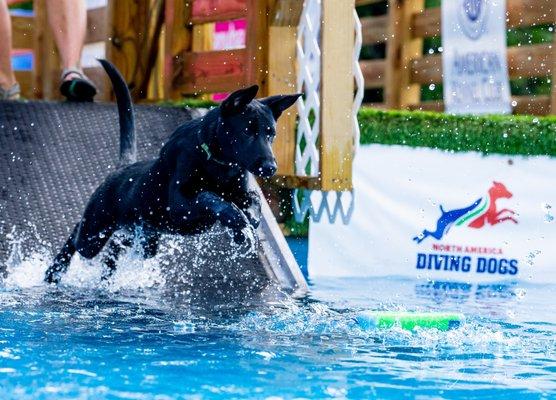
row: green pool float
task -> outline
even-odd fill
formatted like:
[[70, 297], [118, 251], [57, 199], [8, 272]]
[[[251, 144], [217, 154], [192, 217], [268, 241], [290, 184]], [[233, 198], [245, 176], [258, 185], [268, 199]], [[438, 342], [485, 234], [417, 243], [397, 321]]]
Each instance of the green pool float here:
[[356, 320], [359, 326], [365, 330], [369, 330], [379, 328], [389, 328], [398, 326], [406, 330], [412, 330], [417, 327], [422, 328], [430, 328], [437, 329], [441, 331], [445, 331], [459, 327], [465, 320], [464, 314], [458, 313], [430, 312], [397, 312], [375, 311], [366, 311], [357, 315]]

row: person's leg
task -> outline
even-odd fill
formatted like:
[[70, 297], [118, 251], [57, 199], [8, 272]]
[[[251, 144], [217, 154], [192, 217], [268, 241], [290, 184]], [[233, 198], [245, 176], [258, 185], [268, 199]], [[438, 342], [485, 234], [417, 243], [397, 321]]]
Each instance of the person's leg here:
[[[87, 18], [85, 0], [47, 0], [46, 3], [48, 18], [60, 56], [63, 69], [78, 68], [80, 65], [81, 54], [85, 38]], [[70, 75], [65, 79], [71, 79]]]
[[60, 91], [69, 101], [92, 101], [97, 92], [96, 88], [92, 82], [84, 75], [80, 67], [80, 61], [86, 33], [87, 14], [85, 0], [46, 0], [48, 18], [60, 56], [63, 70], [61, 80]]
[[12, 69], [11, 62], [12, 40], [11, 23], [6, 0], [0, 0], [0, 38], [2, 38], [0, 41], [0, 88], [6, 90], [12, 88], [16, 82], [14, 73]]

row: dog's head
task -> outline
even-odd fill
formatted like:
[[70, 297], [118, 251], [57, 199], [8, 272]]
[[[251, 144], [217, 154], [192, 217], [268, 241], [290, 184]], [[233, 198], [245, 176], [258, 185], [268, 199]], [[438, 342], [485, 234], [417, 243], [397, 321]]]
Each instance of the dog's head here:
[[294, 104], [301, 94], [272, 96], [261, 99], [255, 99], [259, 87], [255, 85], [250, 87], [233, 92], [221, 103], [217, 131], [217, 139], [220, 155], [224, 161], [236, 163], [255, 175], [263, 177], [269, 177], [275, 174], [277, 166], [271, 146], [276, 134], [276, 122], [282, 112]]

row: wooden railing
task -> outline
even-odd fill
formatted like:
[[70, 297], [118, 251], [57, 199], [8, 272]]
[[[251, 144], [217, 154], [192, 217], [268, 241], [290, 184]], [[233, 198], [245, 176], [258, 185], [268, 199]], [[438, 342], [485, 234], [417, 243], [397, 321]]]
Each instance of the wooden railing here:
[[[423, 39], [440, 35], [440, 8], [424, 8], [424, 0], [405, 1], [399, 22], [401, 27], [401, 48], [399, 102], [399, 108], [441, 111], [445, 108], [442, 101], [421, 101], [421, 86], [442, 83], [443, 74], [441, 54], [423, 55]], [[552, 82], [552, 94], [548, 95], [512, 96], [513, 112], [517, 114], [531, 114], [542, 115], [556, 113], [556, 92], [555, 88], [556, 74], [556, 35], [553, 34], [553, 42], [549, 43], [513, 46], [508, 48], [507, 56], [510, 79], [540, 77], [550, 78]], [[507, 28], [523, 28], [545, 24], [554, 24], [556, 20], [556, 3], [552, 0], [507, 0]]]
[[[382, 15], [361, 17], [363, 40], [363, 46], [369, 46], [385, 43], [385, 58], [366, 60], [361, 60], [360, 64], [365, 80], [365, 89], [382, 89], [382, 102], [369, 104], [366, 105], [378, 108], [385, 108], [389, 109], [398, 108], [399, 104], [399, 62], [400, 42], [399, 28], [400, 8], [396, 0], [387, 0], [387, 13]], [[356, 2], [357, 6], [379, 3], [379, 0], [360, 0]]]
[[[136, 98], [178, 98], [186, 95], [229, 91], [253, 83], [261, 84], [263, 94], [269, 91], [284, 91], [293, 86], [292, 75], [283, 68], [296, 69], [291, 57], [295, 48], [289, 45], [294, 41], [301, 0], [164, 0], [121, 0], [109, 2], [109, 7], [89, 10], [86, 43], [105, 42], [108, 55], [124, 73]], [[363, 46], [385, 43], [385, 58], [360, 61], [367, 89], [383, 89], [382, 102], [367, 104], [375, 107], [432, 110], [443, 111], [443, 101], [422, 101], [420, 87], [443, 82], [441, 54], [423, 55], [423, 39], [440, 35], [440, 8], [425, 8], [425, 0], [382, 0], [387, 6], [387, 14], [362, 17]], [[46, 17], [43, 0], [35, 0], [34, 14], [30, 16], [16, 16], [12, 18], [14, 48], [32, 50], [34, 55], [33, 70], [16, 72], [25, 98], [54, 98], [58, 97], [59, 62]], [[556, 38], [552, 43], [528, 44], [508, 48], [508, 63], [510, 79], [525, 78], [552, 78], [552, 91], [550, 95], [513, 96], [514, 113], [547, 114], [556, 112]], [[543, 24], [555, 24], [556, 5], [553, 0], [507, 0], [508, 12], [507, 28], [523, 28]], [[232, 19], [247, 19], [247, 45], [241, 49], [213, 51], [205, 38], [213, 23]], [[100, 98], [107, 98], [106, 81], [101, 70], [97, 67], [85, 70], [101, 90]], [[271, 16], [277, 5], [294, 11], [282, 14], [294, 19], [288, 22], [273, 21]], [[381, 0], [356, 0], [357, 7], [378, 3]], [[161, 27], [165, 24], [164, 39], [160, 39]], [[19, 3], [24, 0], [8, 0], [9, 5]], [[267, 74], [269, 64], [273, 73]], [[289, 57], [285, 63], [282, 55]]]

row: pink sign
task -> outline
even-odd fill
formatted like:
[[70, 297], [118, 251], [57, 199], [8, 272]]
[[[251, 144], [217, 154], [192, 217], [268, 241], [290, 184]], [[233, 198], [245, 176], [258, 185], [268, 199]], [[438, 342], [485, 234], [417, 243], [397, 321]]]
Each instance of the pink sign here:
[[[238, 20], [216, 22], [215, 25], [213, 40], [213, 50], [228, 50], [244, 48], [246, 43], [246, 19], [242, 19]], [[227, 97], [227, 93], [216, 93], [211, 97], [216, 101], [221, 101]]]
[[215, 27], [213, 41], [213, 50], [226, 50], [244, 48], [246, 41], [246, 21], [243, 19], [239, 20], [215, 22]]

